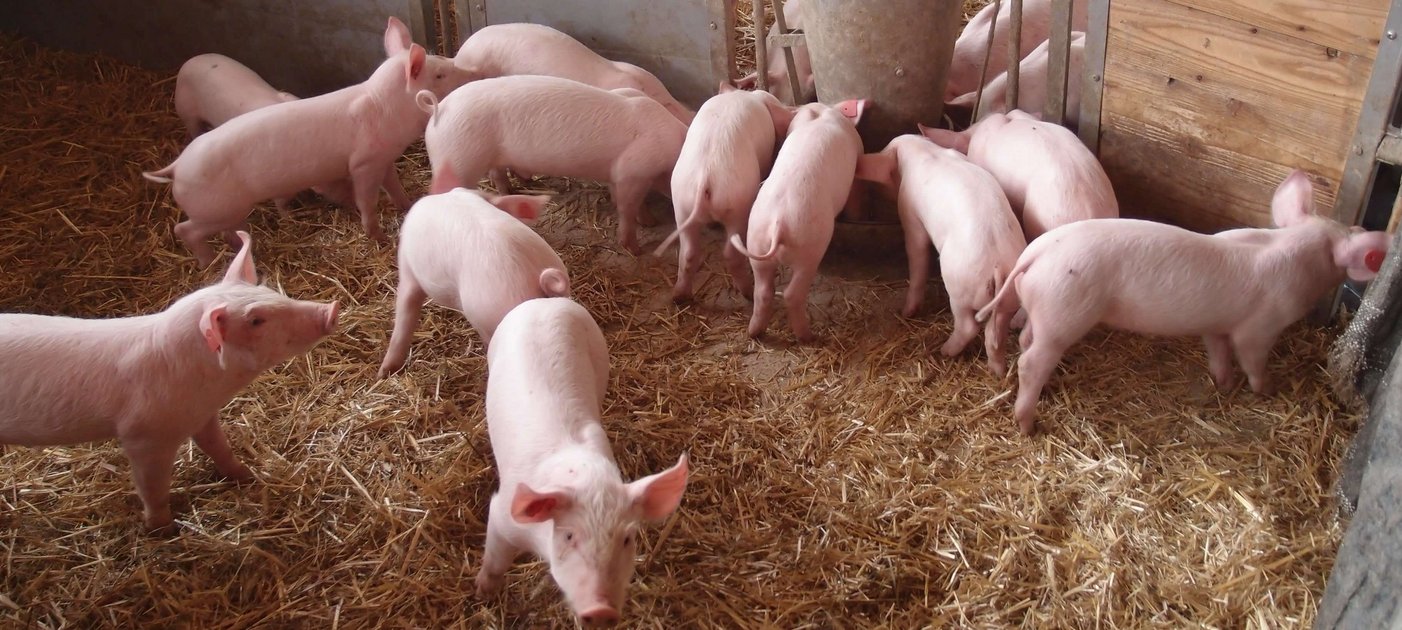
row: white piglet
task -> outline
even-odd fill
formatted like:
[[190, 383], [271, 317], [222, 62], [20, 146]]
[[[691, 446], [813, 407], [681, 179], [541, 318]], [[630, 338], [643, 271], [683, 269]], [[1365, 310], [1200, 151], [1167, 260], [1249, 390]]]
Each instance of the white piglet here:
[[157, 314], [111, 319], [89, 319], [19, 314], [0, 314], [0, 444], [50, 446], [116, 439], [130, 461], [136, 489], [144, 507], [144, 524], [151, 529], [164, 529], [173, 523], [169, 500], [172, 472], [179, 448], [190, 438], [211, 458], [220, 476], [237, 481], [252, 479], [251, 472], [234, 455], [219, 422], [219, 411], [262, 372], [307, 351], [335, 329], [338, 304], [297, 301], [256, 283], [251, 240], [244, 232], [240, 249], [222, 282], [191, 293]]
[[504, 317], [488, 350], [487, 425], [501, 485], [490, 501], [485, 552], [476, 581], [478, 596], [489, 596], [501, 590], [504, 574], [519, 553], [527, 551], [549, 562], [551, 575], [578, 619], [586, 626], [611, 625], [620, 619], [637, 556], [638, 529], [643, 521], [662, 521], [678, 508], [687, 484], [688, 462], [685, 454], [668, 470], [627, 483], [623, 481], [601, 421], [601, 408], [609, 377], [609, 355], [602, 332], [584, 307], [564, 297], [524, 301]]
[[[793, 112], [770, 93], [741, 91], [724, 82], [719, 85], [720, 94], [705, 102], [689, 128], [671, 180], [671, 192], [677, 228], [655, 251], [657, 256], [680, 238], [678, 277], [673, 293], [673, 300], [682, 301], [691, 298], [693, 282], [703, 258], [700, 242], [703, 225], [716, 221], [724, 226], [727, 236], [742, 234], [747, 229], [750, 212], [761, 183], [772, 165], [776, 143], [786, 134]], [[725, 259], [736, 289], [748, 298], [752, 296], [753, 282], [745, 257], [734, 248], [723, 246]]]
[[[989, 302], [1009, 276], [1026, 244], [1023, 233], [996, 179], [955, 150], [939, 147], [917, 135], [902, 135], [892, 140], [882, 152], [865, 155], [859, 160], [856, 176], [897, 189], [897, 208], [903, 228], [910, 273], [910, 284], [903, 314], [913, 316], [923, 299], [930, 270], [929, 248], [932, 242], [939, 254], [940, 270], [954, 322], [954, 331], [941, 349], [947, 357], [960, 353], [979, 334], [975, 312]], [[995, 334], [1005, 330], [1017, 306], [1013, 304], [1011, 309], [998, 312], [1001, 319], [988, 321], [985, 340], [989, 369], [1000, 376], [1006, 370], [1004, 351]]]
[[[1034, 117], [1040, 117], [1047, 99], [1049, 81], [1049, 42], [1045, 41], [1019, 63], [1019, 86], [1018, 103], [1011, 104], [1011, 108], [1033, 113]], [[1064, 124], [1071, 129], [1079, 128], [1081, 85], [1080, 80], [1084, 54], [1085, 33], [1074, 32], [1069, 47]], [[1006, 111], [1010, 106], [1006, 103], [1008, 87], [1008, 73], [1004, 72], [989, 82], [983, 93], [983, 100], [989, 104], [989, 111]], [[970, 92], [950, 101], [948, 105], [972, 110], [978, 99], [978, 92]]]
[[499, 196], [459, 188], [445, 193], [427, 196], [416, 202], [401, 225], [398, 255], [399, 273], [394, 328], [387, 353], [378, 374], [382, 378], [400, 369], [405, 363], [424, 301], [428, 299], [463, 313], [488, 345], [500, 321], [515, 306], [532, 298], [569, 296], [569, 279], [563, 262], [546, 241], [526, 224], [533, 223], [550, 197], [517, 195]]
[[174, 162], [159, 171], [142, 174], [149, 180], [173, 184], [173, 197], [188, 218], [174, 227], [177, 236], [204, 266], [215, 257], [207, 238], [222, 231], [232, 241], [232, 231], [242, 227], [256, 202], [292, 195], [309, 187], [348, 177], [353, 182], [355, 202], [368, 235], [379, 242], [385, 239], [378, 220], [379, 191], [382, 184], [398, 207], [407, 210], [410, 204], [393, 165], [408, 145], [421, 135], [428, 118], [414, 103], [420, 89], [443, 95], [465, 81], [466, 75], [445, 58], [427, 55], [423, 48], [411, 42], [405, 25], [391, 17], [383, 40], [388, 57], [366, 82], [319, 96], [258, 109], [235, 118], [195, 139]]
[[491, 169], [510, 168], [519, 172], [606, 181], [618, 211], [618, 240], [629, 252], [638, 253], [637, 223], [648, 190], [666, 192], [688, 128], [656, 102], [634, 89], [605, 90], [575, 81], [547, 76], [509, 76], [473, 81], [436, 103], [433, 93], [420, 93], [420, 106], [433, 115], [425, 133], [425, 143], [432, 170], [432, 193], [439, 193], [457, 187], [476, 187], [480, 179]]
[[792, 268], [792, 276], [784, 291], [789, 325], [799, 342], [813, 339], [806, 310], [808, 295], [833, 234], [836, 217], [846, 203], [854, 178], [857, 160], [862, 155], [862, 142], [855, 126], [868, 102], [854, 99], [832, 107], [816, 102], [797, 109], [768, 179], [763, 182], [752, 209], [745, 243], [736, 234], [729, 237], [733, 247], [750, 258], [754, 279], [754, 308], [747, 333], [753, 338], [763, 334], [772, 316], [775, 280], [780, 263]]

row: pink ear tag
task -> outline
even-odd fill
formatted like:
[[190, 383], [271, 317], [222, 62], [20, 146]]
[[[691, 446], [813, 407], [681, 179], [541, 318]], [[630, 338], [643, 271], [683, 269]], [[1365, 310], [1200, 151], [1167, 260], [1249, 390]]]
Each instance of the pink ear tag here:
[[1384, 261], [1385, 257], [1385, 253], [1380, 250], [1371, 250], [1364, 256], [1364, 264], [1369, 270], [1375, 273], [1379, 272]]

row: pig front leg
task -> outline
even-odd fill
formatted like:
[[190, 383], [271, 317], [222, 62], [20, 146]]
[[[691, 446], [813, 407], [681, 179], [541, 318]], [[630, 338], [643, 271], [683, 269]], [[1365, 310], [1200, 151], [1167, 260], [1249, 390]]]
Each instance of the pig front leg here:
[[494, 187], [499, 195], [507, 195], [512, 194], [512, 188], [507, 169], [503, 168], [494, 168], [489, 171], [489, 177]]
[[363, 227], [370, 238], [381, 243], [387, 240], [385, 235], [381, 229], [378, 217], [378, 204], [380, 187], [387, 177], [387, 170], [371, 166], [351, 170], [351, 174], [355, 197], [356, 205], [360, 213]]
[[233, 452], [219, 422], [217, 413], [199, 430], [193, 436], [194, 442], [213, 462], [217, 471], [222, 478], [239, 483], [251, 481], [253, 476], [249, 468], [239, 461]]
[[509, 511], [509, 505], [505, 505], [498, 499], [499, 495], [494, 495], [489, 507], [488, 525], [482, 564], [475, 579], [476, 595], [480, 598], [492, 597], [501, 590], [506, 572], [519, 551], [506, 537], [501, 529], [506, 525], [499, 520], [511, 518], [502, 512]]
[[946, 356], [955, 356], [963, 352], [970, 342], [976, 338], [979, 331], [978, 324], [974, 316], [976, 311], [964, 304], [952, 304], [951, 309], [954, 321], [952, 334], [943, 345], [940, 351]]
[[927, 287], [930, 267], [930, 248], [931, 242], [922, 223], [916, 218], [905, 212], [901, 212], [900, 217], [908, 260], [909, 282], [906, 300], [903, 310], [903, 315], [908, 318], [913, 317], [919, 309]]
[[382, 379], [402, 368], [407, 358], [413, 335], [419, 322], [423, 305], [427, 295], [408, 268], [400, 268], [400, 280], [396, 293], [396, 311], [393, 331], [387, 352], [377, 376]]
[[139, 438], [123, 438], [120, 444], [130, 463], [136, 491], [143, 504], [144, 526], [152, 532], [162, 532], [171, 528], [173, 521], [169, 498], [173, 468], [179, 444], [177, 440], [149, 438], [144, 436]]
[[609, 184], [610, 193], [618, 213], [618, 243], [635, 256], [641, 252], [637, 239], [638, 219], [646, 194], [651, 182], [644, 180], [628, 179]]
[[807, 299], [813, 283], [816, 279], [817, 269], [806, 265], [795, 265], [793, 269], [792, 276], [784, 292], [788, 321], [793, 332], [798, 341], [806, 343], [811, 341], [815, 338], [811, 331], [809, 318], [807, 314]]
[[1275, 388], [1270, 378], [1267, 366], [1269, 355], [1278, 333], [1262, 333], [1258, 328], [1252, 331], [1234, 333], [1231, 337], [1231, 344], [1253, 391], [1264, 396], [1272, 396]]
[[403, 212], [407, 212], [410, 208], [412, 204], [406, 192], [403, 187], [395, 167], [392, 163], [384, 176], [383, 187], [388, 193], [394, 205]]
[[777, 273], [777, 263], [770, 261], [760, 261], [750, 260], [755, 283], [753, 309], [751, 320], [748, 329], [748, 335], [752, 338], [757, 338], [765, 332], [772, 316], [775, 277]]
[[1235, 375], [1232, 360], [1233, 352], [1230, 338], [1225, 335], [1208, 335], [1203, 337], [1208, 358], [1210, 375], [1218, 389], [1225, 390], [1232, 388], [1235, 384]]

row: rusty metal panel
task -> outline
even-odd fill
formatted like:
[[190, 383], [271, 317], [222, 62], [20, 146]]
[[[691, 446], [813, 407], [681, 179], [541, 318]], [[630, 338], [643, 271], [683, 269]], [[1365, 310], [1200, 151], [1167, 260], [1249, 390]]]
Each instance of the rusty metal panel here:
[[713, 15], [715, 3], [683, 0], [476, 0], [485, 3], [486, 24], [526, 22], [548, 25], [569, 34], [605, 57], [638, 65], [656, 75], [679, 101], [695, 108], [716, 91], [719, 81], [728, 78], [727, 74], [716, 76], [714, 72], [715, 47], [724, 16]]

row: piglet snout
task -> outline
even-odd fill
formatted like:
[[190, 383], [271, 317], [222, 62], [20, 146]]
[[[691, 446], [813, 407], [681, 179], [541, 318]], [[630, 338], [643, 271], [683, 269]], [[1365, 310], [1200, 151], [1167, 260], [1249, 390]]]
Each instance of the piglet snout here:
[[616, 625], [620, 619], [619, 611], [610, 606], [606, 605], [602, 605], [580, 613], [579, 618], [582, 624], [586, 627], [610, 627]]

